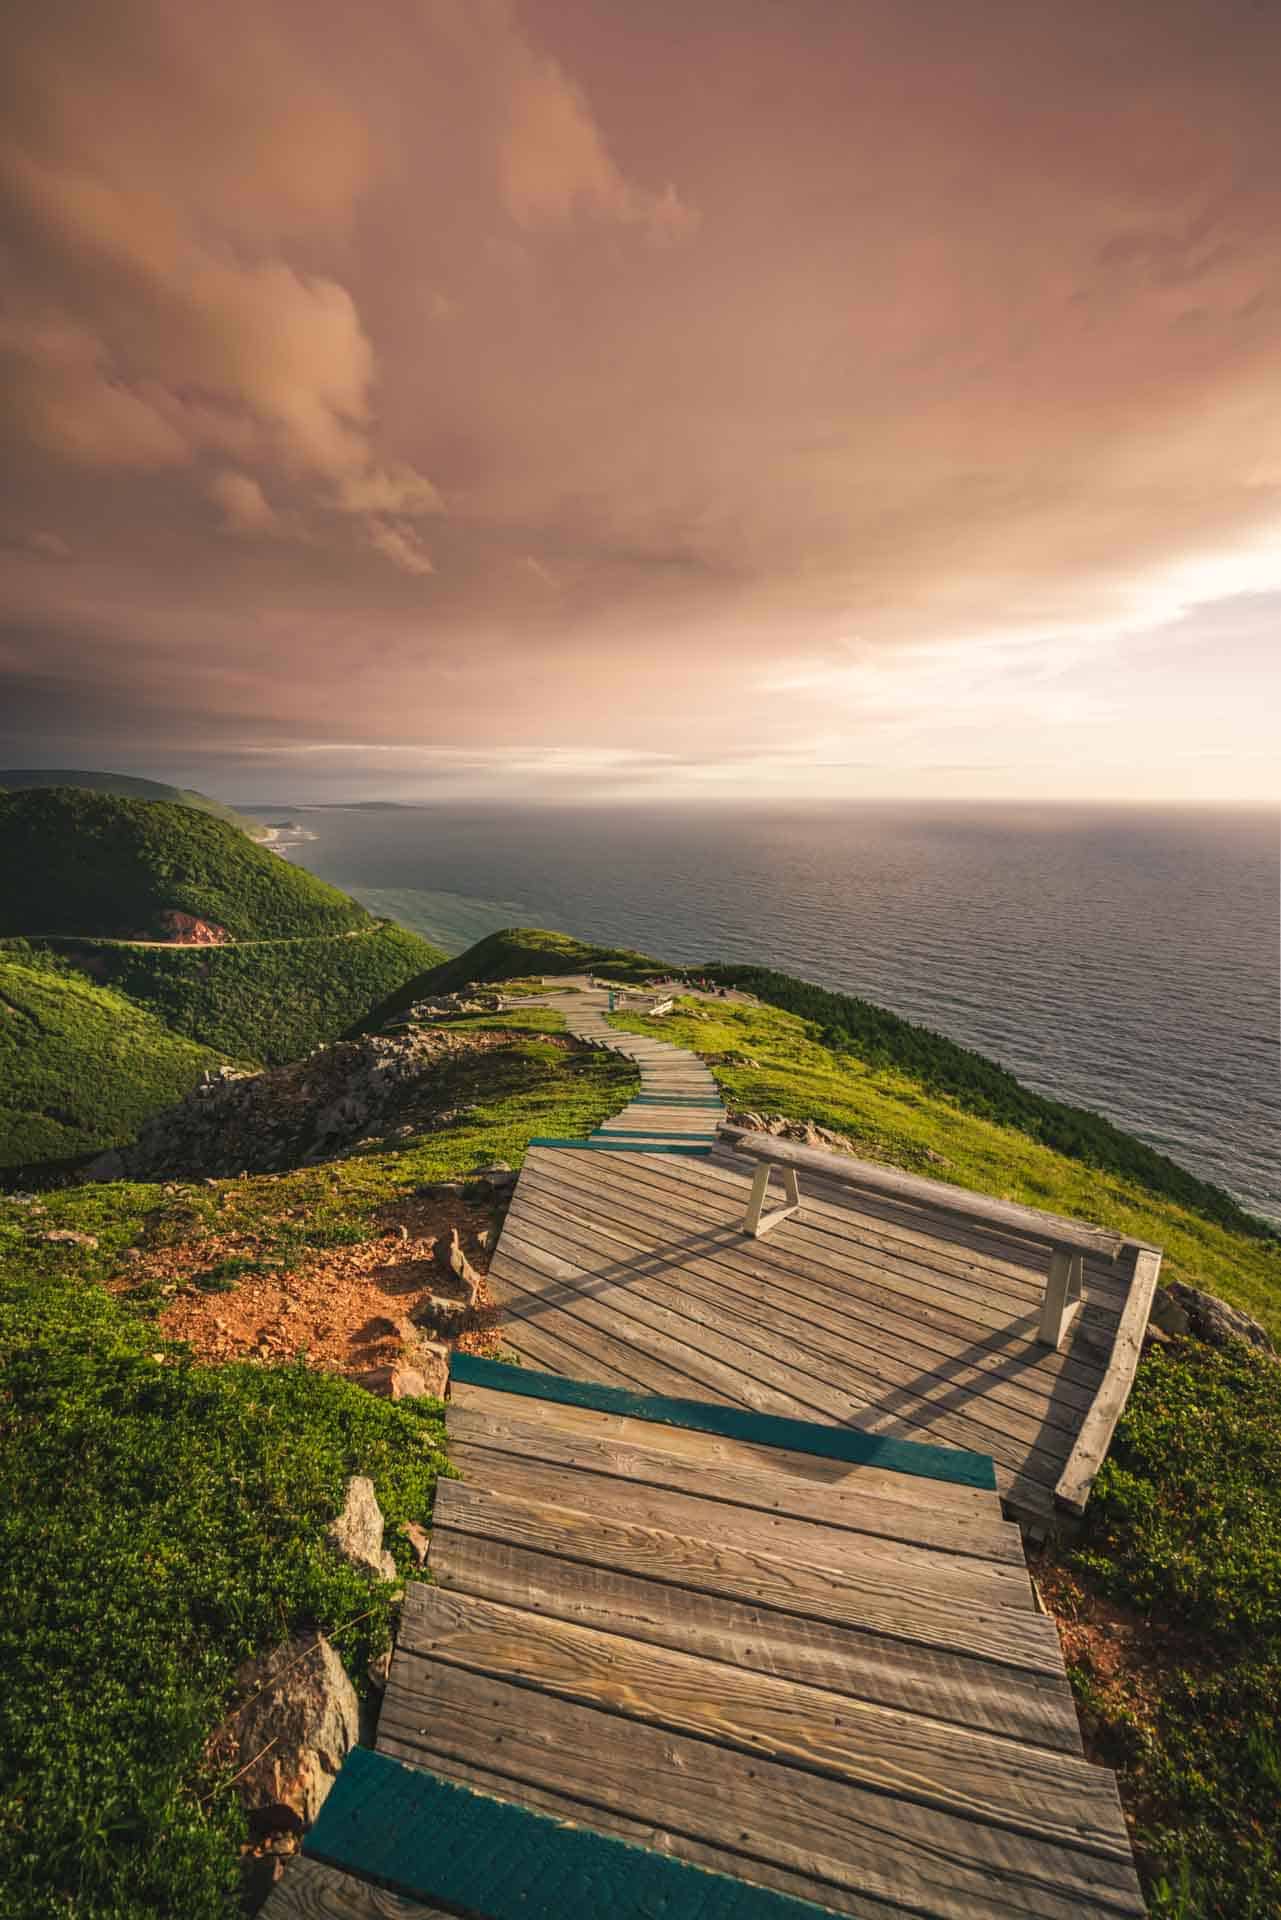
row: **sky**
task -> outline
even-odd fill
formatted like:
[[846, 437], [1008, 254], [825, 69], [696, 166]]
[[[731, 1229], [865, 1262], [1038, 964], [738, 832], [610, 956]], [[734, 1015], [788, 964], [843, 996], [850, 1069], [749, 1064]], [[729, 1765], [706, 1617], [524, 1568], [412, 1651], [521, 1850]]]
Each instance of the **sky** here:
[[9, 1], [0, 24], [0, 764], [105, 767], [194, 784], [232, 799], [793, 800], [873, 797], [1272, 804], [1281, 626], [1281, 6], [1262, 0], [369, 0]]

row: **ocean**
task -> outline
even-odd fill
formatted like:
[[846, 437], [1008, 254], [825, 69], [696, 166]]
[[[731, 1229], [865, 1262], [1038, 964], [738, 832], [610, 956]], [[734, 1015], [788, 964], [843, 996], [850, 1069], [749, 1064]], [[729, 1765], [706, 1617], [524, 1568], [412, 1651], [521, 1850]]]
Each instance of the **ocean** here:
[[1100, 1112], [1271, 1219], [1281, 1221], [1277, 820], [1273, 814], [1020, 806], [918, 807], [868, 804], [762, 809], [494, 809], [476, 807], [261, 809], [264, 817], [298, 819], [316, 837], [290, 849], [297, 862], [454, 953], [499, 926], [537, 925], [644, 950], [668, 961], [751, 960], [871, 1000], [1000, 1061], [1032, 1088]]

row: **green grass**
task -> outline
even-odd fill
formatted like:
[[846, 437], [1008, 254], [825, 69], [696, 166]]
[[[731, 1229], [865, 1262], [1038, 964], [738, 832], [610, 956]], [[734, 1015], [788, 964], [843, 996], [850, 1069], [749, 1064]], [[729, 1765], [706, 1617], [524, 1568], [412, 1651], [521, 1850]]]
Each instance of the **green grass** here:
[[46, 948], [29, 942], [10, 944], [10, 951], [37, 965], [84, 969], [163, 1021], [170, 1029], [231, 1056], [274, 1065], [290, 1061], [343, 1035], [368, 1009], [406, 979], [437, 959], [437, 951], [415, 934], [393, 925], [374, 923], [354, 935], [316, 936], [257, 945], [199, 948], [141, 948], [88, 939]]
[[1281, 1240], [1256, 1233], [1253, 1221], [1240, 1231], [1144, 1185], [1139, 1178], [1091, 1166], [1031, 1137], [1018, 1128], [982, 1116], [898, 1069], [866, 1063], [845, 1049], [832, 1050], [818, 1038], [811, 1022], [772, 1006], [751, 1008], [684, 998], [672, 1015], [650, 1022], [637, 1015], [615, 1015], [614, 1024], [629, 1031], [648, 1032], [706, 1054], [736, 1054], [741, 1062], [712, 1065], [730, 1106], [818, 1122], [850, 1136], [863, 1154], [944, 1181], [1085, 1219], [1164, 1248], [1163, 1279], [1180, 1278], [1225, 1297], [1256, 1316], [1281, 1339]]
[[[500, 1158], [518, 1165], [533, 1134], [587, 1132], [635, 1091], [635, 1071], [613, 1056], [563, 1050], [532, 1030], [514, 1035], [514, 1049], [456, 1063], [444, 1094], [472, 1108], [457, 1125], [398, 1151], [378, 1150], [330, 1166], [224, 1184], [102, 1184], [50, 1191], [32, 1208], [0, 1197], [0, 1532], [0, 1816], [0, 1910], [27, 1920], [138, 1920], [161, 1913], [208, 1920], [234, 1912], [236, 1852], [243, 1828], [235, 1801], [201, 1765], [205, 1740], [224, 1712], [236, 1664], [305, 1625], [348, 1629], [336, 1642], [357, 1682], [389, 1634], [390, 1590], [329, 1560], [320, 1542], [350, 1472], [370, 1473], [387, 1519], [426, 1521], [442, 1460], [439, 1409], [381, 1402], [348, 1384], [301, 1368], [198, 1367], [158, 1338], [151, 1320], [161, 1301], [153, 1288], [110, 1297], [98, 1283], [127, 1269], [125, 1248], [191, 1242], [233, 1228], [256, 1239], [253, 1253], [210, 1261], [197, 1271], [227, 1279], [379, 1231], [384, 1207], [425, 1180], [457, 1177]], [[97, 1248], [42, 1243], [37, 1234], [64, 1226], [98, 1239]], [[404, 1545], [389, 1531], [402, 1573], [409, 1571]]]
[[187, 806], [123, 798], [76, 788], [44, 788], [0, 795], [0, 935], [64, 934], [132, 938], [164, 935], [159, 915], [172, 908], [218, 924], [237, 940], [335, 933], [372, 924], [368, 912], [346, 896], [249, 839], [239, 828]]
[[81, 978], [18, 965], [0, 951], [0, 1166], [13, 1167], [74, 1159], [131, 1139], [147, 1115], [183, 1097], [221, 1056], [171, 1032], [154, 1016], [115, 993]]
[[1281, 1371], [1276, 1362], [1237, 1343], [1223, 1353], [1187, 1341], [1146, 1357], [1110, 1457], [1103, 1465], [1072, 1566], [1087, 1586], [1145, 1616], [1152, 1634], [1151, 1660], [1119, 1681], [1078, 1670], [1076, 1689], [1108, 1760], [1119, 1768], [1126, 1802], [1136, 1808], [1151, 1913], [1163, 1920], [1268, 1920], [1281, 1910]]
[[1118, 1174], [1238, 1231], [1274, 1237], [1274, 1230], [1246, 1213], [1233, 1198], [1094, 1113], [1032, 1092], [996, 1063], [936, 1033], [853, 996], [832, 992], [762, 967], [710, 965], [703, 970], [716, 983], [736, 986], [811, 1023], [830, 1049], [870, 1067], [896, 1069], [930, 1092], [944, 1095], [972, 1114], [1018, 1129], [1047, 1146], [1105, 1172]]

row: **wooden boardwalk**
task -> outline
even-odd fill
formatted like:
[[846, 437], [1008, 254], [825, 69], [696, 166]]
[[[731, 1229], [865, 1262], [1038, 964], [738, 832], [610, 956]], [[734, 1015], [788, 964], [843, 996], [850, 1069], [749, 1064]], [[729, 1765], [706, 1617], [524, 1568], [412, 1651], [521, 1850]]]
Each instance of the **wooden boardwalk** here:
[[1083, 1305], [1060, 1352], [1036, 1343], [1044, 1281], [1044, 1239], [807, 1174], [803, 1205], [758, 1241], [743, 1231], [753, 1165], [717, 1138], [724, 1113], [710, 1071], [690, 1054], [609, 1027], [604, 993], [579, 991], [548, 993], [574, 1032], [637, 1060], [641, 1093], [586, 1141], [535, 1143], [529, 1151], [489, 1273], [519, 1367], [455, 1354], [447, 1414], [448, 1454], [462, 1477], [438, 1482], [427, 1584], [409, 1586], [374, 1750], [355, 1749], [263, 1920], [576, 1920], [798, 1920], [836, 1913], [868, 1920], [1115, 1920], [1145, 1912], [1112, 1774], [1086, 1762], [1055, 1627], [1037, 1608], [1017, 1527], [1084, 1499], [1130, 1381], [1159, 1256], [1144, 1248], [1085, 1264]]
[[[1053, 1623], [1035, 1609], [1017, 1528], [1003, 1519], [987, 1462], [830, 1428], [785, 1428], [710, 1405], [677, 1411], [628, 1395], [626, 1411], [609, 1411], [610, 1391], [460, 1358], [448, 1408], [449, 1451], [463, 1478], [438, 1484], [428, 1585], [410, 1586], [373, 1755], [340, 1778], [298, 1864], [268, 1903], [269, 1920], [461, 1912], [498, 1917], [716, 1913], [724, 1879], [739, 1884], [726, 1915], [936, 1916], [938, 1920], [1063, 1920], [1144, 1913], [1112, 1775], [1086, 1762]], [[482, 1862], [460, 1861], [453, 1806], [440, 1804], [440, 1782], [474, 1790]], [[646, 1871], [634, 1848], [679, 1868], [664, 1905], [639, 1898]], [[512, 1840], [485, 1824], [511, 1804], [573, 1826], [523, 1826]], [[575, 1851], [601, 1837], [632, 1844], [609, 1871]]]
[[1156, 1275], [1157, 1259], [1149, 1250], [1128, 1247], [1117, 1262], [1085, 1259], [1082, 1309], [1058, 1352], [1036, 1339], [1045, 1282], [1045, 1250], [1020, 1235], [807, 1177], [803, 1210], [758, 1243], [741, 1230], [754, 1166], [715, 1141], [722, 1110], [710, 1070], [683, 1050], [608, 1027], [604, 994], [582, 991], [547, 995], [575, 1034], [634, 1058], [641, 1072], [641, 1095], [586, 1142], [531, 1148], [489, 1273], [490, 1290], [506, 1316], [505, 1344], [535, 1367], [660, 1394], [711, 1399], [818, 1421], [847, 1421], [867, 1431], [976, 1449], [992, 1456], [1007, 1509], [1030, 1526], [1044, 1525], [1059, 1499], [1079, 1511], [1133, 1377]]

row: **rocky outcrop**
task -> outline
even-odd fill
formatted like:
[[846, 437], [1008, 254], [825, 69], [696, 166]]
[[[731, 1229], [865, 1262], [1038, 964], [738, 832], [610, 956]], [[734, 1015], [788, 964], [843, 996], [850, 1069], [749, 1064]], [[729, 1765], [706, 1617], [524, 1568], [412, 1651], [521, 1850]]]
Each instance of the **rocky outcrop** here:
[[[368, 1141], [409, 1137], [453, 1125], [470, 1110], [449, 1104], [440, 1070], [473, 1054], [512, 1047], [518, 1038], [501, 1030], [452, 1032], [438, 1028], [413, 1028], [336, 1043], [285, 1067], [255, 1072], [224, 1066], [209, 1073], [185, 1100], [147, 1120], [134, 1144], [102, 1155], [86, 1169], [86, 1179], [151, 1178], [173, 1175], [233, 1177], [242, 1172], [269, 1172], [334, 1157]], [[486, 1182], [498, 1191], [504, 1183], [502, 1169], [485, 1169]]]
[[383, 1547], [384, 1522], [371, 1478], [361, 1475], [352, 1477], [347, 1484], [343, 1508], [326, 1529], [325, 1538], [330, 1549], [351, 1566], [386, 1580], [394, 1580], [397, 1576], [395, 1560]]
[[255, 1833], [303, 1831], [313, 1823], [359, 1731], [359, 1706], [356, 1692], [332, 1645], [321, 1634], [311, 1632], [297, 1635], [267, 1655], [244, 1666], [236, 1678], [241, 1702], [211, 1741], [209, 1759], [214, 1768], [236, 1774], [234, 1785]]
[[512, 1004], [499, 992], [474, 990], [442, 995], [416, 1002], [390, 1017], [383, 1025], [382, 1032], [393, 1032], [423, 1024], [489, 1013], [502, 1013]]
[[[884, 1158], [871, 1143], [857, 1141], [845, 1134], [813, 1122], [795, 1120], [783, 1115], [743, 1110], [729, 1113], [728, 1120], [732, 1126], [789, 1140], [809, 1147], [866, 1158]], [[928, 1165], [945, 1166], [949, 1164], [945, 1156], [930, 1149], [921, 1149], [916, 1156]]]
[[1173, 1281], [1158, 1293], [1151, 1316], [1164, 1331], [1174, 1333], [1191, 1333], [1208, 1344], [1222, 1348], [1234, 1339], [1270, 1353], [1274, 1352], [1273, 1342], [1261, 1324], [1246, 1313], [1218, 1297], [1180, 1281]]
[[164, 909], [157, 915], [155, 925], [150, 931], [127, 936], [142, 941], [159, 941], [188, 946], [207, 946], [228, 944], [232, 937], [226, 928], [221, 925], [176, 909]]

